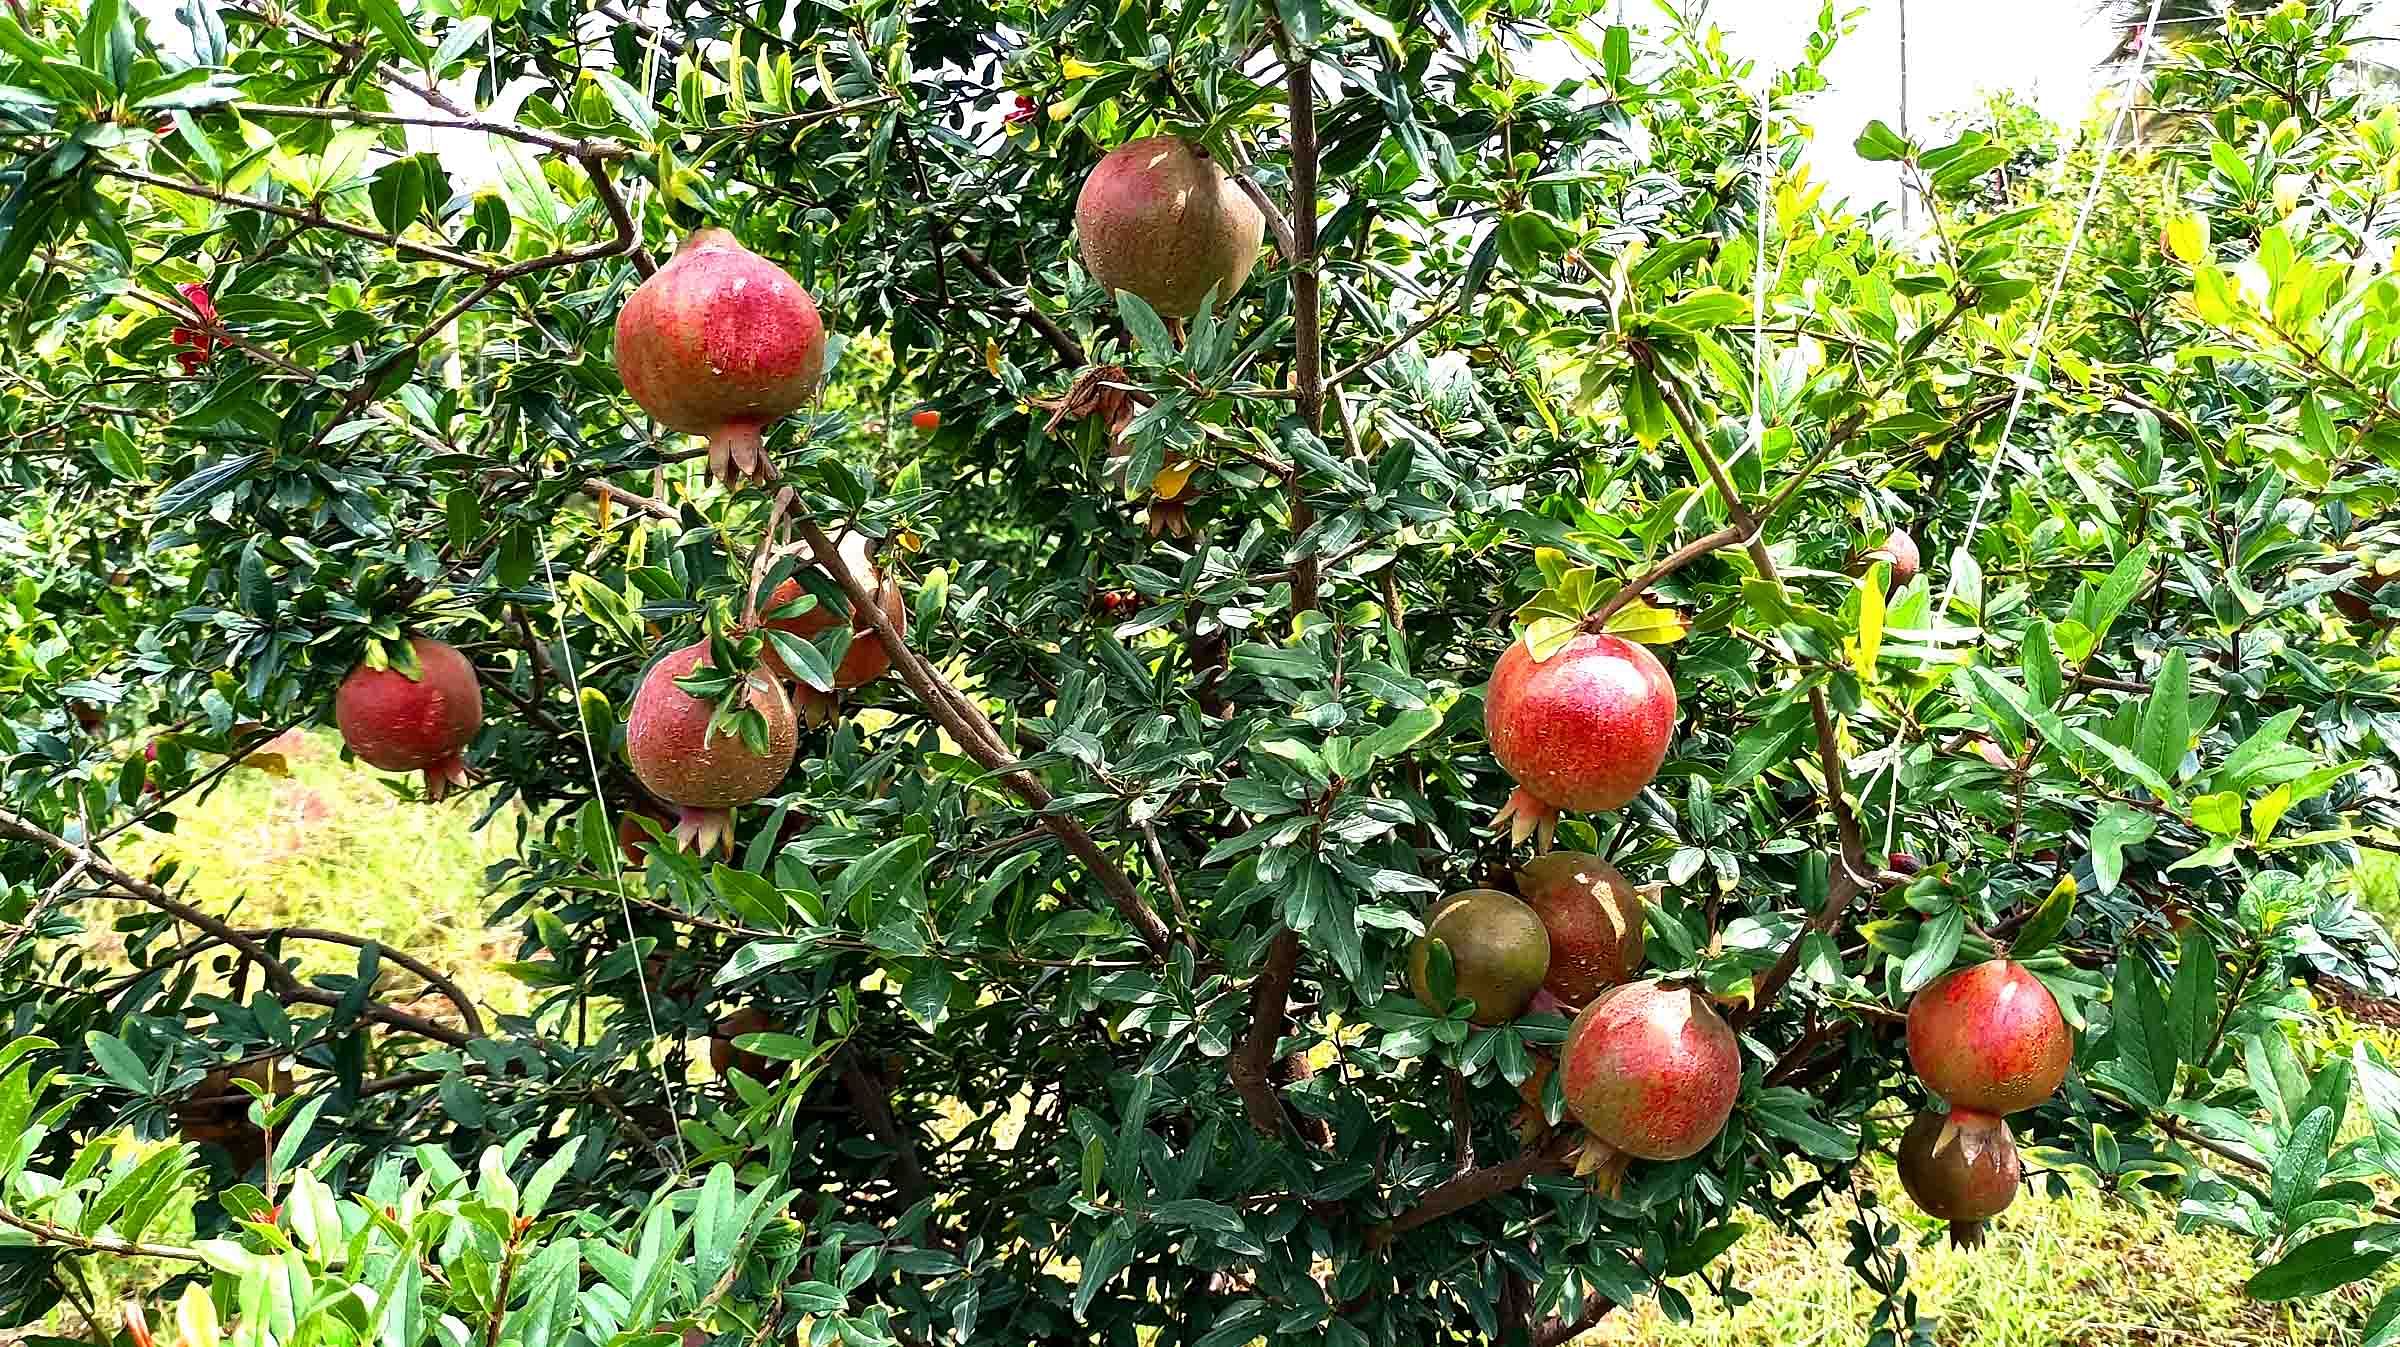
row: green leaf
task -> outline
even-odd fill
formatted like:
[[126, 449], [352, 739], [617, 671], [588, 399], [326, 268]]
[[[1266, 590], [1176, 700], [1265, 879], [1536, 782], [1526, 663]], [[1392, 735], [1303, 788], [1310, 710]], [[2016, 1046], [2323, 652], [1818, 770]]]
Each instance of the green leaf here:
[[2190, 742], [2190, 715], [2187, 659], [2179, 648], [2167, 653], [2143, 706], [2137, 740], [2140, 758], [2164, 779], [2172, 780]]
[[2147, 841], [2155, 832], [2155, 819], [2150, 814], [2112, 801], [2103, 807], [2092, 827], [2090, 836], [2091, 858], [2095, 880], [2103, 894], [2113, 893], [2121, 879], [2126, 848]]
[[2020, 929], [2010, 946], [2010, 956], [2020, 960], [2048, 947], [2064, 931], [2073, 912], [2077, 896], [2077, 884], [2070, 873], [2061, 877], [2034, 913]]
[[2034, 705], [2046, 708], [2056, 706], [2063, 694], [2063, 677], [2052, 639], [2051, 626], [2047, 620], [2037, 619], [2028, 627], [2020, 653], [2020, 665], [2029, 698]]
[[1962, 906], [1954, 903], [1922, 923], [1916, 944], [1903, 966], [1901, 985], [1902, 993], [1913, 993], [1947, 970], [1956, 957], [1964, 935], [1966, 914]]
[[2316, 1107], [2304, 1115], [2278, 1150], [2271, 1176], [2271, 1202], [2276, 1211], [2288, 1221], [2298, 1206], [2314, 1197], [2328, 1167], [2336, 1119], [2330, 1107]]
[[[1163, 320], [1144, 299], [1130, 291], [1120, 290], [1115, 293], [1115, 300], [1120, 316], [1143, 350], [1159, 360], [1172, 362], [1178, 354], [1176, 346]], [[1143, 489], [1147, 488], [1148, 480], [1146, 476], [1139, 484]], [[1129, 482], [1129, 489], [1135, 484]]]
[[87, 1031], [85, 1043], [95, 1062], [110, 1080], [126, 1090], [146, 1096], [154, 1086], [150, 1074], [134, 1051], [120, 1039], [98, 1030]]
[[1913, 153], [1914, 146], [1880, 119], [1871, 119], [1854, 141], [1854, 150], [1860, 158], [1869, 162], [1890, 162], [1904, 159]]
[[2272, 1302], [2320, 1295], [2342, 1286], [2377, 1274], [2400, 1250], [2400, 1225], [2385, 1223], [2329, 1233], [2304, 1242], [2273, 1265], [2252, 1276], [2246, 1288], [2253, 1298]]

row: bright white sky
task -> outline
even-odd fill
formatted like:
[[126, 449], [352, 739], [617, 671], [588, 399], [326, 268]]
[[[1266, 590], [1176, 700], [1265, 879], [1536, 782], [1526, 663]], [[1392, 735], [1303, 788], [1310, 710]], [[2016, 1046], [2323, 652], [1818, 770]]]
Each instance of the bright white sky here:
[[[2093, 0], [1907, 0], [1911, 130], [1921, 138], [1944, 116], [1977, 109], [1987, 91], [2012, 88], [2054, 122], [2072, 128], [2093, 111], [2095, 98], [2124, 75], [2099, 66], [2118, 37]], [[1849, 149], [1859, 130], [1875, 117], [1899, 125], [1899, 0], [1864, 0], [1866, 10], [1826, 67], [1830, 89], [1815, 96], [1803, 118], [1815, 129], [1814, 171], [1861, 208], [1895, 197], [1894, 173], [1886, 166], [1861, 163]], [[1700, 0], [1687, 7], [1702, 10], [1725, 32], [1729, 50], [1782, 68], [1796, 63], [1819, 6], [1814, 0]], [[2377, 0], [2374, 31], [2400, 32], [2400, 2]], [[1624, 22], [1650, 22], [1651, 0], [1619, 0]], [[1837, 7], [1855, 7], [1856, 0], [1836, 0]]]

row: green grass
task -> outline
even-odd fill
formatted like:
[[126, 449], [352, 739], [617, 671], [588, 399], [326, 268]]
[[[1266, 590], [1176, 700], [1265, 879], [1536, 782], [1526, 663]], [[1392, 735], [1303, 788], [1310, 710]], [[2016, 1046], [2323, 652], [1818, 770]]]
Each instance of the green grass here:
[[[2359, 1292], [2289, 1306], [2255, 1303], [2238, 1289], [2254, 1269], [2244, 1243], [2219, 1231], [2178, 1234], [2164, 1205], [2138, 1208], [2083, 1189], [2055, 1202], [2027, 1192], [1991, 1226], [1980, 1250], [1954, 1250], [1945, 1238], [1923, 1241], [1937, 1227], [1910, 1208], [1888, 1166], [1882, 1166], [1876, 1187], [1910, 1231], [1902, 1243], [1920, 1318], [1935, 1321], [1934, 1340], [1946, 1347], [2113, 1347], [2119, 1344], [2204, 1344], [2208, 1347], [2343, 1347], [2357, 1342], [2371, 1303]], [[1822, 1208], [1810, 1221], [1806, 1239], [1752, 1227], [1730, 1256], [1736, 1285], [1756, 1298], [1739, 1309], [1728, 1309], [1690, 1278], [1681, 1287], [1698, 1309], [1694, 1323], [1672, 1324], [1653, 1300], [1611, 1316], [1578, 1347], [1756, 1347], [1813, 1344], [1846, 1347], [1864, 1342], [1877, 1297], [1846, 1267], [1848, 1203]]]
[[[174, 859], [198, 904], [248, 927], [315, 926], [371, 937], [453, 975], [471, 998], [500, 1009], [522, 1009], [523, 988], [493, 970], [496, 962], [513, 956], [515, 933], [485, 928], [482, 915], [491, 907], [484, 867], [513, 853], [517, 816], [507, 812], [479, 832], [470, 827], [483, 808], [479, 793], [436, 805], [402, 801], [386, 784], [395, 779], [358, 763], [343, 764], [330, 731], [301, 731], [288, 736], [283, 755], [289, 776], [237, 769], [200, 803], [181, 802], [175, 832], [138, 834], [118, 848], [119, 857], [138, 873]], [[305, 948], [304, 967], [318, 971], [355, 968], [356, 951], [327, 944]], [[428, 1011], [449, 1018], [437, 1000]]]
[[[340, 763], [329, 733], [296, 735], [287, 778], [239, 771], [205, 801], [184, 808], [178, 830], [119, 848], [137, 870], [172, 856], [184, 864], [196, 900], [216, 912], [235, 904], [245, 925], [314, 925], [374, 936], [446, 970], [487, 1007], [521, 1008], [523, 990], [492, 968], [515, 944], [512, 931], [485, 929], [485, 866], [511, 853], [514, 818], [472, 832], [476, 798], [437, 806], [403, 803], [368, 768]], [[2254, 1268], [2243, 1242], [2218, 1232], [2178, 1233], [2164, 1207], [2137, 1208], [2082, 1189], [2058, 1202], [2026, 1194], [1995, 1224], [1983, 1249], [1968, 1252], [1920, 1239], [1935, 1228], [1909, 1208], [1885, 1167], [1880, 1186], [1911, 1231], [1905, 1246], [1919, 1309], [1944, 1347], [2102, 1347], [2117, 1344], [2202, 1344], [2206, 1347], [2345, 1347], [2358, 1342], [2369, 1302], [2362, 1291], [2290, 1307], [2250, 1302], [2238, 1290]], [[1694, 1280], [1683, 1285], [1698, 1307], [1694, 1323], [1672, 1323], [1652, 1301], [1618, 1312], [1581, 1341], [1584, 1347], [1749, 1347], [1863, 1343], [1876, 1299], [1844, 1264], [1848, 1205], [1818, 1212], [1805, 1238], [1774, 1233], [1755, 1223], [1730, 1257], [1736, 1283], [1757, 1298], [1730, 1309]], [[319, 967], [348, 967], [350, 951], [328, 948]]]

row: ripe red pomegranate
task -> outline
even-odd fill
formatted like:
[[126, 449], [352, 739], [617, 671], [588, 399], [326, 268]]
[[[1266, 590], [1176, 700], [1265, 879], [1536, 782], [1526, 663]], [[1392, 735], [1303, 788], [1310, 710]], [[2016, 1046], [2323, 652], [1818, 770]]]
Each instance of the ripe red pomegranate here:
[[1106, 290], [1133, 292], [1163, 316], [1189, 317], [1213, 288], [1219, 303], [1229, 300], [1242, 286], [1254, 264], [1263, 239], [1264, 216], [1205, 148], [1163, 134], [1132, 141], [1105, 156], [1086, 180], [1076, 204], [1076, 231], [1086, 269]]
[[1645, 946], [1645, 911], [1637, 888], [1609, 862], [1588, 853], [1557, 851], [1534, 858], [1517, 872], [1518, 889], [1547, 931], [1550, 950], [1549, 971], [1543, 985], [1563, 1006], [1580, 1007], [1606, 988], [1626, 981], [1642, 962]]
[[1591, 1134], [1595, 1150], [1585, 1158], [1605, 1189], [1616, 1186], [1629, 1156], [1655, 1160], [1681, 1159], [1698, 1153], [1722, 1132], [1739, 1094], [1742, 1076], [1739, 1044], [1731, 1029], [1701, 995], [1687, 988], [1647, 979], [1601, 992], [1575, 1019], [1561, 1053], [1562, 1091], [1570, 1111]]
[[1584, 633], [1538, 663], [1523, 640], [1513, 642], [1495, 666], [1485, 698], [1485, 724], [1494, 755], [1518, 786], [1493, 823], [1509, 823], [1513, 842], [1535, 836], [1538, 850], [1547, 850], [1561, 810], [1612, 810], [1623, 806], [1657, 775], [1675, 726], [1675, 687], [1662, 665], [1646, 647], [1613, 635]]
[[778, 474], [760, 442], [764, 426], [801, 407], [814, 395], [823, 371], [826, 335], [816, 306], [806, 291], [784, 270], [746, 249], [725, 229], [704, 229], [691, 234], [668, 263], [637, 289], [617, 316], [616, 365], [628, 393], [659, 422], [676, 431], [707, 435], [710, 474], [727, 484], [771, 480]]
[[1929, 1112], [1918, 1114], [1904, 1134], [1897, 1153], [1898, 1173], [1908, 1194], [1926, 1214], [1950, 1222], [1949, 1231], [1953, 1244], [1971, 1248], [1982, 1243], [1984, 1223], [2011, 1205], [2022, 1179], [2022, 1165], [2005, 1119], [1961, 1111], [1948, 1114]]
[[1421, 1002], [1439, 1012], [1448, 1006], [1434, 1001], [1429, 973], [1430, 943], [1438, 939], [1449, 952], [1453, 967], [1454, 993], [1475, 1003], [1469, 1017], [1475, 1024], [1497, 1024], [1517, 1019], [1541, 985], [1550, 961], [1550, 945], [1541, 921], [1526, 904], [1509, 895], [1488, 889], [1471, 889], [1444, 899], [1427, 915], [1427, 935], [1414, 943], [1410, 964], [1411, 987]]
[[1914, 538], [1903, 530], [1895, 528], [1878, 548], [1867, 554], [1870, 559], [1884, 559], [1890, 564], [1893, 586], [1905, 585], [1919, 573], [1921, 562], [1920, 550]]
[[[835, 670], [832, 689], [818, 689], [801, 682], [769, 642], [764, 649], [762, 663], [768, 671], [791, 686], [792, 697], [810, 726], [822, 725], [831, 718], [836, 704], [831, 693], [863, 686], [890, 671], [890, 656], [874, 633], [870, 616], [861, 610], [852, 614], [853, 640]], [[839, 618], [822, 600], [797, 616], [766, 621], [766, 627], [812, 641], [834, 627]], [[837, 545], [843, 565], [851, 575], [864, 579], [880, 576], [869, 557], [869, 541], [863, 534], [846, 534]], [[883, 577], [876, 591], [882, 612], [899, 632], [906, 634], [907, 610], [898, 583]], [[806, 590], [797, 579], [786, 579], [759, 608], [766, 615], [800, 599]]]
[[935, 409], [920, 409], [911, 414], [911, 427], [921, 432], [931, 432], [938, 429], [942, 422], [942, 413]]
[[2050, 1097], [2064, 1080], [2072, 1055], [2072, 1039], [2053, 995], [2031, 972], [2010, 960], [1996, 959], [1945, 974], [1916, 992], [1908, 1012], [1907, 1039], [1911, 1063], [1919, 1078], [1954, 1110], [2001, 1116], [2037, 1106]]
[[1911, 853], [1903, 851], [1888, 852], [1887, 865], [1894, 873], [1912, 876], [1921, 872], [1923, 868], [1921, 860]]
[[335, 693], [335, 719], [345, 744], [357, 758], [379, 769], [399, 772], [424, 771], [426, 799], [439, 803], [453, 786], [464, 786], [470, 781], [462, 752], [481, 727], [483, 709], [478, 679], [471, 664], [452, 645], [426, 638], [410, 640], [420, 674], [413, 679], [396, 668], [373, 669], [362, 663], [347, 674]]
[[796, 753], [797, 729], [790, 704], [778, 684], [763, 671], [753, 671], [747, 679], [747, 704], [765, 717], [768, 730], [766, 752], [756, 754], [730, 729], [708, 732], [714, 707], [677, 686], [675, 680], [709, 661], [709, 643], [704, 640], [666, 655], [652, 665], [635, 693], [627, 721], [626, 750], [636, 775], [652, 795], [679, 808], [673, 838], [702, 855], [721, 847], [729, 853], [734, 845], [730, 808], [755, 800], [780, 785]]

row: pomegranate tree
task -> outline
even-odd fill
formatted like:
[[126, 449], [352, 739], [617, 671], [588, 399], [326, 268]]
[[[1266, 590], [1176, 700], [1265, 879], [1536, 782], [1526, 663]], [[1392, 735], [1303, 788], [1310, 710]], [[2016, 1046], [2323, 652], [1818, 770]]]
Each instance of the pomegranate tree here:
[[2022, 1178], [2022, 1164], [2004, 1118], [1964, 1111], [1919, 1113], [1906, 1130], [1898, 1147], [1897, 1168], [1904, 1187], [1914, 1202], [1929, 1215], [1948, 1222], [1952, 1243], [1969, 1248], [1981, 1243], [1984, 1223], [2011, 1205]]
[[346, 746], [357, 758], [385, 771], [424, 773], [426, 798], [437, 803], [455, 786], [465, 786], [470, 778], [462, 753], [481, 727], [483, 711], [480, 685], [472, 666], [458, 650], [444, 642], [419, 637], [408, 642], [418, 669], [412, 674], [395, 667], [374, 668], [363, 663], [349, 671], [337, 689], [334, 708], [337, 727]]
[[1555, 851], [1534, 858], [1517, 871], [1519, 892], [1547, 931], [1550, 955], [1544, 986], [1563, 1006], [1580, 1007], [1606, 988], [1626, 981], [1642, 962], [1645, 946], [1645, 913], [1639, 892], [1618, 869], [1598, 856], [1579, 852]]
[[1537, 660], [1524, 640], [1513, 642], [1495, 666], [1485, 697], [1485, 725], [1494, 756], [1518, 786], [1493, 822], [1508, 825], [1513, 842], [1535, 837], [1538, 849], [1547, 850], [1560, 811], [1616, 810], [1632, 800], [1658, 773], [1675, 726], [1676, 696], [1673, 681], [1646, 646], [1612, 635], [1583, 632], [1544, 659]]
[[1241, 289], [1256, 260], [1264, 236], [1264, 216], [1205, 147], [1162, 134], [1132, 141], [1107, 154], [1086, 179], [1076, 203], [1075, 228], [1086, 270], [1106, 289], [1134, 293], [1161, 315], [1187, 317], [1195, 313], [1212, 290], [1220, 303]]
[[[787, 665], [770, 637], [761, 660], [769, 672], [790, 685], [791, 696], [807, 722], [813, 726], [827, 723], [836, 708], [833, 693], [862, 686], [886, 674], [891, 666], [889, 653], [874, 633], [870, 614], [860, 611], [852, 614], [853, 639], [836, 668], [829, 689], [812, 687]], [[800, 601], [807, 589], [796, 579], [786, 579], [761, 604], [767, 630], [784, 632], [807, 642], [836, 627], [839, 617], [822, 601], [793, 616], [777, 618], [774, 614]], [[896, 630], [906, 634], [907, 611], [899, 585], [872, 566], [868, 537], [852, 532], [837, 543], [844, 567], [852, 574], [875, 582], [879, 607]]]
[[1616, 1186], [1628, 1159], [1673, 1160], [1697, 1154], [1722, 1132], [1739, 1094], [1742, 1078], [1740, 1047], [1732, 1030], [1698, 991], [1653, 979], [1621, 985], [1599, 994], [1574, 1020], [1560, 1057], [1562, 1093], [1571, 1114], [1590, 1132], [1583, 1169], [1597, 1174], [1604, 1189]]
[[2007, 959], [1996, 959], [1945, 974], [1916, 992], [1907, 1016], [1907, 1044], [1912, 1067], [1927, 1087], [1953, 1110], [2001, 1116], [2037, 1106], [2050, 1097], [2064, 1080], [2072, 1054], [2072, 1038], [2053, 995], [2028, 969]]
[[766, 720], [764, 749], [754, 749], [729, 727], [713, 724], [715, 706], [677, 686], [676, 679], [709, 665], [710, 643], [704, 640], [662, 656], [646, 673], [633, 698], [626, 728], [626, 752], [644, 788], [679, 810], [672, 836], [701, 855], [721, 847], [730, 853], [733, 840], [731, 808], [760, 798], [780, 785], [796, 753], [797, 727], [791, 706], [779, 685], [761, 669], [750, 672], [744, 681], [745, 704]]
[[778, 475], [761, 442], [765, 426], [804, 405], [814, 395], [824, 369], [825, 331], [812, 297], [783, 269], [743, 247], [727, 229], [703, 229], [689, 236], [670, 261], [639, 287], [618, 313], [615, 340], [616, 365], [625, 388], [650, 415], [672, 430], [709, 436], [708, 459], [711, 475], [730, 486], [744, 480], [767, 481]]
[[1529, 906], [1514, 897], [1492, 890], [1475, 888], [1446, 898], [1428, 913], [1425, 936], [1417, 941], [1411, 952], [1411, 986], [1420, 1000], [1437, 1011], [1446, 1007], [1435, 998], [1429, 975], [1432, 943], [1438, 940], [1450, 954], [1455, 994], [1475, 1003], [1469, 1018], [1479, 1024], [1497, 1024], [1518, 1018], [1541, 987], [1552, 956], [1544, 925]]

